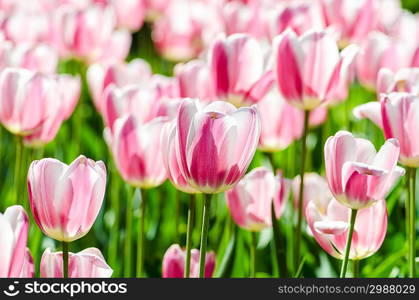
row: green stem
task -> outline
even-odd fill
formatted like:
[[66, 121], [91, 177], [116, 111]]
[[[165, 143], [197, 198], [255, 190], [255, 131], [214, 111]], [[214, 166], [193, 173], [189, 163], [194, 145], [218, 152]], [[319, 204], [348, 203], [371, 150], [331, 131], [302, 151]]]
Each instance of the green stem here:
[[139, 218], [140, 226], [140, 231], [138, 236], [137, 247], [137, 270], [136, 277], [138, 278], [142, 276], [143, 276], [144, 256], [145, 231], [146, 205], [146, 193], [145, 189], [140, 189], [141, 193], [140, 214]]
[[409, 212], [409, 232], [408, 230], [409, 236], [408, 240], [409, 246], [409, 277], [413, 278], [416, 277], [415, 263], [416, 251], [415, 243], [416, 241], [416, 207], [415, 202], [416, 180], [416, 168], [409, 168], [409, 208], [408, 206]]
[[276, 261], [277, 262], [281, 277], [286, 278], [288, 277], [288, 272], [286, 263], [285, 246], [282, 235], [279, 228], [278, 221], [276, 218], [274, 207], [274, 203], [272, 201], [271, 208], [271, 218], [273, 229], [273, 242]]
[[175, 195], [175, 219], [174, 217], [175, 225], [175, 240], [176, 242], [180, 242], [179, 226], [180, 220], [180, 212], [181, 200], [181, 196], [182, 196], [180, 191], [176, 190]]
[[187, 226], [186, 247], [186, 256], [184, 272], [184, 276], [185, 278], [189, 278], [190, 274], [190, 265], [191, 253], [192, 243], [193, 225], [195, 216], [196, 196], [195, 194], [191, 194], [190, 197], [189, 203], [189, 207], [187, 221]]
[[20, 173], [22, 166], [23, 141], [23, 139], [21, 136], [17, 136], [16, 141], [15, 165], [14, 176], [14, 186], [15, 184], [14, 193], [13, 205], [17, 204], [22, 206], [22, 202], [23, 202], [21, 197], [19, 197], [19, 191], [21, 191], [20, 182]]
[[134, 192], [133, 194], [134, 189], [132, 187], [128, 187], [128, 195], [126, 213], [126, 228], [125, 232], [124, 259], [125, 259], [124, 266], [124, 277], [128, 278], [131, 276], [132, 268], [132, 234], [133, 220]]
[[348, 263], [353, 233], [354, 229], [355, 221], [358, 209], [351, 209], [350, 215], [350, 219], [349, 230], [346, 244], [345, 249], [344, 258], [342, 264], [340, 276], [340, 278], [345, 278]]
[[63, 253], [62, 257], [63, 261], [63, 278], [67, 278], [69, 277], [68, 268], [69, 249], [69, 244], [70, 243], [62, 241], [62, 249]]
[[298, 269], [300, 262], [301, 243], [301, 239], [302, 231], [301, 233], [303, 214], [303, 205], [304, 183], [304, 179], [307, 147], [307, 140], [309, 117], [310, 111], [305, 110], [304, 113], [304, 121], [303, 134], [301, 142], [301, 157], [300, 180], [299, 194], [298, 205], [298, 215], [296, 232], [295, 263], [295, 269]]
[[360, 278], [360, 260], [354, 260], [352, 261], [353, 265], [353, 277], [356, 278]]
[[114, 213], [114, 221], [110, 233], [110, 239], [108, 251], [109, 258], [109, 263], [115, 271], [115, 276], [119, 277], [119, 265], [117, 261], [118, 251], [119, 227], [120, 209], [120, 205], [119, 200], [120, 202], [119, 193], [120, 185], [121, 181], [117, 174], [115, 168], [112, 168], [111, 187], [111, 209]]
[[250, 278], [256, 278], [256, 255], [257, 241], [257, 237], [256, 232], [251, 232], [251, 237], [250, 256]]
[[205, 272], [205, 268], [206, 252], [208, 235], [209, 225], [209, 221], [211, 202], [211, 194], [205, 194], [204, 205], [202, 217], [202, 228], [201, 235], [200, 248], [199, 269], [199, 276], [200, 278], [204, 278]]

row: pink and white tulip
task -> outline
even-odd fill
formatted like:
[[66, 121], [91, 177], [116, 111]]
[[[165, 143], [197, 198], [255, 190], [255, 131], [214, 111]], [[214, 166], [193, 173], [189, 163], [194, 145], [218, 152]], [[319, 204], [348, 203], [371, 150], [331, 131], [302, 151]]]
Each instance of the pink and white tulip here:
[[28, 216], [22, 206], [12, 206], [7, 208], [4, 214], [0, 214], [0, 243], [2, 246], [2, 251], [0, 251], [0, 277], [24, 277], [31, 275], [27, 271], [27, 264], [28, 256], [26, 245], [27, 244], [29, 220]]
[[209, 55], [210, 70], [215, 90], [216, 96], [223, 100], [228, 101], [237, 106], [253, 104], [261, 100], [274, 84], [274, 76], [272, 72], [264, 70], [264, 53], [261, 46], [257, 40], [246, 34], [235, 34], [228, 37], [221, 36], [213, 43]]
[[94, 104], [99, 112], [103, 112], [104, 101], [103, 94], [106, 88], [111, 84], [113, 84], [117, 87], [123, 87], [128, 85], [145, 83], [151, 78], [151, 68], [147, 62], [141, 59], [135, 59], [128, 63], [101, 64], [97, 63], [90, 66], [89, 67], [86, 75], [89, 88]]
[[288, 198], [290, 183], [279, 174], [275, 175], [271, 170], [265, 167], [260, 167], [253, 170], [244, 176], [234, 188], [226, 192], [227, 205], [234, 221], [241, 227], [251, 231], [259, 231], [265, 228], [272, 226], [271, 215], [272, 202], [275, 212], [276, 219], [281, 216]]
[[385, 94], [389, 94], [393, 92], [405, 92], [417, 95], [419, 95], [419, 68], [406, 68], [400, 69], [394, 73], [390, 70], [385, 68], [381, 68], [378, 74], [376, 92], [377, 90], [377, 95]]
[[166, 180], [167, 176], [163, 162], [161, 140], [161, 133], [168, 118], [162, 117], [155, 118], [148, 123], [142, 124], [132, 114], [127, 116], [117, 119], [113, 126], [112, 133], [108, 127], [105, 131], [106, 140], [111, 151], [118, 170], [126, 182], [133, 186], [147, 189], [159, 186]]
[[326, 168], [326, 175], [331, 192], [338, 201], [349, 208], [358, 209], [369, 207], [378, 201], [384, 199], [399, 177], [404, 175], [404, 169], [397, 166], [400, 149], [399, 142], [395, 139], [388, 139], [377, 154], [373, 144], [369, 141], [365, 139], [353, 137], [351, 133], [344, 131], [338, 131], [336, 135], [328, 138], [324, 147]]
[[[162, 271], [162, 278], [184, 278], [184, 270], [186, 255], [186, 250], [182, 249], [179, 245], [175, 244], [168, 248], [163, 258]], [[199, 278], [199, 250], [195, 249], [191, 249], [190, 274], [189, 278]], [[215, 267], [215, 253], [211, 251], [206, 253], [205, 266], [205, 278], [211, 278], [213, 274]]]
[[28, 173], [28, 186], [30, 205], [36, 223], [45, 234], [54, 239], [59, 241], [70, 242], [80, 238], [89, 232], [99, 212], [103, 201], [106, 185], [106, 167], [102, 161], [96, 162], [83, 156], [80, 156], [69, 165], [64, 164], [58, 160], [50, 158], [34, 161], [30, 166]]
[[[350, 209], [346, 207], [333, 198], [328, 201], [319, 203], [315, 201], [310, 201], [307, 206], [305, 213], [307, 222], [314, 237], [321, 247], [328, 253], [338, 259], [343, 259], [349, 228], [349, 219]], [[367, 208], [359, 210], [355, 221], [354, 230], [349, 256], [350, 259], [357, 260], [366, 258], [378, 251], [384, 240], [387, 229], [387, 212], [385, 200], [379, 200], [371, 206]]]
[[17, 277], [24, 278], [34, 278], [35, 272], [35, 268], [33, 259], [31, 254], [29, 248], [26, 248], [24, 260], [20, 275]]
[[325, 103], [334, 104], [332, 103], [346, 99], [348, 92], [348, 86], [352, 78], [352, 63], [358, 51], [357, 47], [353, 45], [347, 46], [340, 54], [336, 42], [331, 35], [324, 31], [308, 31], [298, 38], [292, 30], [286, 30], [285, 32], [274, 39], [274, 69], [279, 90], [285, 99], [290, 103], [301, 109], [307, 110], [311, 110]]
[[235, 185], [245, 173], [253, 157], [258, 143], [260, 132], [260, 120], [259, 115], [255, 107], [249, 107], [237, 109], [231, 104], [223, 101], [215, 101], [204, 107], [195, 99], [186, 99], [180, 104], [177, 122], [177, 136], [175, 141], [178, 153], [180, 169], [188, 184], [194, 188], [204, 193], [217, 193], [226, 191]]
[[144, 19], [146, 10], [145, 3], [146, 0], [112, 0], [111, 4], [115, 11], [117, 24], [119, 28], [120, 27], [125, 28], [132, 31], [136, 31], [140, 29], [143, 24]]
[[[107, 264], [100, 250], [96, 248], [89, 248], [77, 253], [69, 253], [69, 259], [68, 272], [69, 278], [110, 278], [113, 272], [112, 268]], [[44, 252], [41, 259], [40, 269], [41, 277], [46, 278], [63, 278], [63, 263], [62, 252], [52, 252], [48, 247]]]
[[23, 68], [47, 74], [52, 74], [56, 72], [58, 64], [58, 55], [52, 47], [45, 44], [39, 44], [35, 45], [27, 44], [18, 44], [15, 46], [9, 48], [7, 60], [4, 64], [10, 67]]

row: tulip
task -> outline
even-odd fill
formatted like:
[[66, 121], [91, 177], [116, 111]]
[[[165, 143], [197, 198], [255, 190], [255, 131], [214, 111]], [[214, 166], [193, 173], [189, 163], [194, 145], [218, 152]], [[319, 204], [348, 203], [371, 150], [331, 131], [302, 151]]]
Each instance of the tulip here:
[[336, 43], [329, 33], [322, 31], [308, 31], [298, 38], [292, 30], [286, 30], [285, 32], [274, 39], [274, 47], [275, 71], [278, 87], [281, 93], [287, 101], [301, 109], [307, 110], [311, 110], [326, 102], [331, 103], [347, 98], [348, 90], [348, 85], [351, 78], [352, 70], [351, 66], [358, 50], [356, 46], [352, 45], [348, 46], [340, 54]]
[[[95, 248], [89, 248], [77, 253], [69, 253], [69, 278], [110, 278], [113, 272], [112, 268], [108, 265], [99, 249]], [[41, 277], [48, 278], [59, 278], [63, 276], [62, 252], [51, 252], [50, 248], [47, 248], [42, 255], [40, 269]]]
[[112, 8], [96, 4], [84, 9], [82, 9], [69, 5], [64, 5], [57, 9], [54, 15], [53, 22], [53, 42], [62, 57], [68, 57], [74, 56], [85, 60], [90, 61], [99, 53], [104, 49], [101, 48], [109, 46], [106, 44], [111, 38], [115, 23], [115, 16]]
[[131, 47], [132, 39], [131, 33], [125, 29], [120, 29], [112, 32], [109, 38], [104, 43], [98, 51], [87, 58], [89, 64], [96, 63], [111, 64], [124, 62], [128, 55]]
[[[309, 201], [306, 208], [306, 218], [310, 229], [316, 240], [325, 251], [337, 259], [344, 259], [345, 245], [348, 234], [350, 209], [346, 207], [332, 197], [327, 201], [320, 202], [313, 200]], [[353, 260], [358, 260], [366, 258], [377, 252], [384, 240], [387, 228], [387, 212], [385, 200], [380, 200], [368, 208], [359, 210], [354, 227], [353, 239], [348, 257]]]
[[17, 277], [24, 278], [33, 278], [35, 274], [35, 271], [34, 262], [31, 254], [29, 248], [26, 248], [24, 260], [21, 271], [20, 275]]
[[145, 0], [119, 0], [117, 1], [115, 0], [111, 2], [112, 6], [115, 10], [117, 25], [120, 27], [128, 29], [132, 31], [136, 31], [140, 29], [143, 23], [145, 15]]
[[151, 76], [151, 69], [148, 63], [141, 59], [135, 59], [128, 63], [101, 64], [97, 63], [90, 66], [89, 67], [86, 75], [89, 88], [94, 104], [99, 112], [103, 112], [104, 100], [103, 93], [109, 84], [113, 84], [117, 87], [122, 87], [133, 84], [147, 83]]
[[375, 0], [361, 0], [357, 1], [349, 0], [321, 0], [321, 4], [323, 8], [324, 18], [326, 27], [332, 27], [339, 35], [339, 42], [342, 47], [351, 42], [358, 42], [363, 40], [367, 36], [369, 32], [375, 28], [378, 16], [378, 12]]
[[[320, 207], [324, 207], [325, 203], [329, 203], [329, 202], [332, 197], [328, 184], [325, 178], [316, 173], [306, 173], [304, 177], [305, 177], [304, 185], [303, 206], [303, 211], [305, 214], [307, 205], [311, 201]], [[294, 204], [296, 208], [298, 207], [299, 189], [301, 178], [298, 174], [293, 180], [292, 184], [292, 188]]]
[[[185, 252], [179, 245], [175, 244], [168, 248], [163, 258], [162, 271], [162, 278], [184, 278], [184, 268]], [[195, 278], [199, 277], [199, 258], [200, 252], [196, 249], [192, 249], [191, 254], [191, 268], [190, 272], [189, 277]], [[205, 265], [205, 278], [208, 278], [212, 277], [215, 267], [215, 256], [214, 252], [209, 252], [206, 254]]]
[[46, 108], [47, 113], [40, 129], [33, 133], [24, 137], [23, 141], [26, 147], [40, 147], [52, 141], [55, 137], [63, 121], [67, 120], [71, 116], [80, 97], [81, 83], [80, 77], [72, 77], [71, 75], [62, 75], [58, 75], [50, 76], [49, 79], [54, 88], [54, 94], [49, 97], [49, 104]]
[[40, 72], [42, 73], [51, 74], [55, 73], [57, 68], [58, 62], [58, 56], [55, 50], [51, 47], [45, 44], [32, 45], [30, 44], [17, 44], [14, 48], [10, 48], [9, 53], [8, 61], [6, 63], [7, 66], [12, 67], [23, 68]]
[[394, 139], [387, 140], [378, 153], [372, 143], [367, 140], [359, 138], [354, 138], [351, 133], [344, 131], [339, 131], [336, 135], [328, 138], [325, 145], [326, 176], [332, 193], [337, 200], [347, 207], [354, 209], [359, 209], [369, 207], [375, 202], [384, 198], [392, 187], [398, 178], [404, 174], [404, 169], [397, 166], [397, 161], [399, 156], [400, 148], [398, 141]]
[[377, 84], [377, 79], [378, 73], [381, 68], [387, 68], [394, 72], [402, 68], [410, 67], [414, 49], [409, 45], [396, 40], [394, 40], [380, 32], [371, 32], [365, 40], [361, 44], [361, 54], [357, 56], [356, 65], [357, 77], [362, 84], [369, 89], [374, 90]]
[[273, 72], [264, 70], [264, 57], [262, 49], [258, 42], [253, 38], [245, 34], [235, 34], [226, 38], [222, 36], [215, 40], [210, 50], [209, 57], [210, 70], [217, 97], [223, 100], [228, 101], [237, 106], [241, 106], [255, 103], [261, 100], [274, 83]]
[[390, 70], [386, 68], [382, 68], [379, 72], [377, 78], [377, 95], [385, 94], [389, 94], [393, 92], [405, 92], [417, 95], [419, 95], [419, 68], [407, 68], [399, 69], [395, 74]]
[[154, 21], [162, 15], [164, 14], [164, 13], [170, 5], [173, 0], [145, 0], [146, 12], [146, 19], [149, 21]]
[[0, 243], [2, 246], [2, 250], [0, 253], [0, 277], [25, 277], [27, 254], [26, 246], [28, 234], [29, 219], [23, 207], [19, 206], [12, 206], [7, 208], [4, 214], [0, 214]]
[[176, 65], [174, 70], [175, 76], [178, 82], [179, 88], [179, 96], [184, 98], [188, 97], [193, 98], [198, 98], [202, 101], [209, 102], [215, 99], [215, 92], [212, 80], [211, 80], [209, 68], [205, 62], [201, 60], [193, 60], [186, 63], [181, 63]]

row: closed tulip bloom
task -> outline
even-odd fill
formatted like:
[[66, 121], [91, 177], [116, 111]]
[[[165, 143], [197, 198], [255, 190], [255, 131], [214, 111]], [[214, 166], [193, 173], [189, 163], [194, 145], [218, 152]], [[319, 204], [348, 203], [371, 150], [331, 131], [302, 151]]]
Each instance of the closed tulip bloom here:
[[177, 122], [179, 161], [181, 171], [188, 183], [194, 188], [204, 193], [217, 193], [226, 191], [236, 184], [244, 174], [253, 157], [258, 143], [260, 132], [260, 120], [256, 107], [249, 107], [237, 109], [231, 104], [223, 101], [214, 101], [203, 108], [197, 100], [186, 99], [180, 104]]
[[[314, 201], [310, 201], [307, 206], [305, 216], [310, 229], [316, 240], [323, 249], [329, 254], [338, 259], [343, 259], [348, 234], [350, 209], [346, 207], [332, 197], [328, 202], [318, 203]], [[358, 211], [354, 227], [354, 231], [349, 256], [350, 259], [357, 260], [366, 258], [374, 254], [381, 246], [385, 238], [387, 227], [387, 212], [385, 200], [380, 200], [369, 207]]]
[[289, 193], [290, 184], [287, 180], [283, 178], [281, 174], [274, 175], [272, 171], [265, 167], [260, 167], [254, 169], [243, 177], [235, 187], [226, 192], [227, 205], [234, 221], [241, 227], [251, 231], [259, 231], [265, 228], [272, 226], [271, 215], [271, 208], [273, 202], [276, 218], [280, 217], [284, 209]]
[[176, 120], [172, 120], [172, 121], [165, 124], [161, 135], [162, 151], [163, 162], [166, 169], [168, 178], [175, 187], [182, 192], [194, 194], [200, 192], [190, 186], [184, 176], [180, 170], [179, 160], [178, 157], [178, 153], [176, 150], [177, 142], [178, 142], [177, 138], [178, 132], [177, 134]]
[[404, 169], [397, 166], [400, 149], [397, 139], [388, 139], [377, 154], [374, 145], [370, 141], [360, 138], [354, 138], [351, 133], [344, 131], [338, 131], [336, 135], [328, 138], [325, 145], [326, 176], [332, 193], [337, 200], [346, 206], [353, 209], [359, 209], [369, 207], [379, 200], [384, 199], [398, 178], [404, 174]]
[[80, 156], [69, 165], [67, 165], [55, 159], [47, 158], [35, 161], [31, 163], [28, 173], [28, 188], [30, 204], [35, 221], [42, 231], [48, 236], [56, 240], [66, 242], [70, 242], [80, 238], [89, 232], [98, 214], [103, 201], [106, 185], [106, 168], [102, 161], [96, 162], [83, 156]]
[[52, 47], [45, 44], [31, 45], [33, 44], [18, 44], [11, 49], [9, 55], [7, 65], [13, 67], [23, 68], [47, 74], [51, 74], [55, 73], [57, 68], [58, 62], [58, 54]]
[[387, 94], [394, 92], [405, 92], [417, 95], [419, 95], [419, 68], [403, 68], [394, 73], [390, 70], [386, 68], [381, 68], [378, 74], [377, 81], [377, 95], [381, 95], [382, 93]]
[[113, 31], [109, 37], [98, 50], [97, 52], [92, 53], [92, 55], [87, 58], [87, 62], [89, 65], [97, 62], [105, 64], [109, 64], [118, 63], [124, 62], [128, 55], [131, 47], [132, 40], [132, 36], [129, 30], [123, 29], [119, 29]]
[[340, 54], [336, 42], [331, 35], [324, 31], [308, 31], [298, 38], [292, 30], [286, 30], [285, 32], [274, 39], [274, 66], [278, 87], [284, 98], [290, 103], [301, 109], [307, 110], [311, 110], [319, 106], [323, 103], [331, 103], [342, 100], [347, 98], [349, 81], [352, 79], [352, 63], [358, 51], [357, 47], [353, 45], [347, 46]]
[[[325, 178], [316, 173], [306, 173], [304, 177], [304, 184], [303, 207], [303, 213], [305, 213], [308, 202], [313, 201], [318, 207], [324, 207], [328, 203], [329, 203], [331, 198], [333, 197], [331, 193], [327, 182]], [[294, 178], [292, 183], [292, 187], [294, 207], [297, 208], [298, 206], [299, 193], [300, 181], [300, 174]]]
[[[184, 278], [184, 270], [186, 255], [186, 251], [176, 244], [174, 244], [168, 248], [163, 258], [162, 269], [162, 278]], [[189, 278], [199, 278], [199, 250], [195, 249], [191, 249], [190, 274]], [[205, 266], [205, 278], [211, 278], [213, 274], [215, 267], [215, 253], [211, 251], [206, 253]]]
[[53, 92], [49, 98], [49, 104], [45, 109], [47, 113], [41, 127], [33, 133], [24, 137], [24, 145], [30, 147], [40, 147], [50, 142], [54, 139], [60, 128], [61, 124], [71, 116], [77, 104], [80, 97], [81, 81], [79, 76], [75, 77], [63, 74], [61, 75], [51, 75], [49, 78], [52, 86]]
[[193, 60], [186, 63], [181, 63], [176, 65], [174, 70], [175, 76], [178, 82], [179, 88], [179, 96], [184, 98], [188, 97], [191, 98], [198, 98], [202, 101], [207, 102], [213, 101], [215, 98], [215, 91], [213, 83], [210, 75], [210, 71], [208, 66], [206, 62], [202, 60]]
[[262, 49], [257, 40], [246, 34], [235, 34], [228, 37], [219, 37], [212, 45], [209, 55], [211, 73], [216, 95], [220, 99], [228, 101], [237, 106], [249, 105], [260, 101], [273, 85], [274, 81], [274, 77], [272, 71], [264, 71], [264, 54]]
[[26, 246], [28, 234], [29, 219], [22, 206], [12, 206], [7, 208], [4, 214], [0, 214], [0, 243], [2, 246], [2, 251], [0, 251], [0, 277], [20, 277], [25, 274], [24, 266], [27, 258]]
[[156, 118], [147, 123], [141, 124], [133, 115], [128, 115], [117, 120], [114, 124], [113, 133], [104, 133], [108, 135], [107, 141], [112, 152], [115, 163], [123, 179], [131, 185], [142, 188], [151, 188], [156, 187], [163, 183], [167, 177], [166, 171], [163, 163], [161, 143], [161, 133], [167, 119], [163, 117]]
[[414, 52], [414, 48], [408, 44], [395, 40], [379, 32], [371, 32], [365, 40], [361, 44], [361, 51], [356, 60], [356, 65], [357, 77], [362, 84], [369, 89], [375, 90], [377, 83], [377, 77], [381, 68], [386, 68], [394, 72], [395, 72], [402, 68], [406, 68], [411, 66], [411, 63]]
[[45, 121], [49, 114], [48, 105], [57, 105], [50, 101], [54, 90], [54, 84], [48, 77], [41, 74], [24, 69], [12, 68], [7, 68], [0, 74], [0, 120], [7, 129], [14, 134], [21, 135], [29, 135], [39, 130]]
[[[77, 253], [69, 253], [69, 257], [68, 272], [69, 278], [110, 278], [113, 272], [112, 268], [107, 264], [100, 250], [96, 248], [89, 248]], [[52, 252], [48, 247], [44, 252], [41, 259], [40, 268], [41, 277], [46, 278], [63, 278], [63, 265], [62, 252]]]
[[122, 87], [133, 84], [138, 84], [147, 82], [151, 76], [151, 69], [148, 63], [141, 59], [135, 59], [128, 63], [122, 63], [105, 64], [97, 63], [90, 66], [89, 67], [86, 75], [89, 88], [95, 106], [99, 112], [103, 112], [104, 100], [103, 93], [110, 84], [113, 84], [118, 87]]
[[96, 4], [83, 9], [70, 5], [63, 5], [54, 13], [53, 22], [53, 43], [62, 57], [69, 57], [74, 56], [89, 61], [96, 57], [110, 39], [112, 35], [115, 24], [115, 16], [111, 7]]
[[115, 11], [117, 23], [118, 26], [124, 28], [128, 29], [132, 31], [136, 31], [140, 29], [143, 24], [144, 19], [145, 15], [145, 0], [113, 0], [111, 3]]

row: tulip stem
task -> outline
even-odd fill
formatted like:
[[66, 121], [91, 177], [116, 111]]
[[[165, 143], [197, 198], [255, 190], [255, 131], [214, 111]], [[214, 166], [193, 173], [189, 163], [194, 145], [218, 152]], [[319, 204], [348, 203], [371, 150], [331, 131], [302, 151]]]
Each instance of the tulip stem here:
[[353, 277], [356, 278], [360, 278], [360, 260], [354, 260], [352, 261], [353, 265]]
[[21, 192], [20, 181], [20, 172], [22, 167], [23, 149], [23, 139], [21, 136], [17, 136], [16, 143], [15, 163], [14, 178], [14, 183], [15, 187], [14, 194], [13, 205], [18, 204], [18, 205], [22, 205], [22, 199], [19, 195], [20, 190]]
[[256, 232], [251, 232], [251, 237], [250, 256], [250, 278], [256, 278], [256, 258], [257, 240], [257, 236]]
[[68, 267], [69, 249], [69, 243], [63, 241], [62, 244], [62, 249], [63, 253], [62, 257], [63, 261], [63, 278], [68, 278]]
[[131, 270], [132, 236], [133, 211], [134, 197], [134, 192], [133, 194], [134, 189], [132, 187], [128, 187], [128, 195], [126, 211], [126, 224], [125, 237], [124, 254], [125, 258], [124, 267], [124, 277], [129, 278], [131, 275]]
[[205, 194], [203, 213], [202, 220], [202, 227], [201, 236], [200, 247], [199, 268], [199, 277], [204, 279], [205, 271], [206, 252], [208, 235], [209, 225], [209, 221], [211, 202], [211, 194]]
[[190, 275], [190, 263], [191, 255], [192, 241], [193, 225], [195, 216], [196, 196], [195, 194], [191, 194], [190, 196], [188, 213], [187, 220], [187, 226], [186, 247], [186, 256], [184, 272], [184, 277], [189, 279]]
[[119, 200], [120, 202], [119, 196], [121, 179], [118, 176], [114, 166], [112, 167], [111, 184], [111, 209], [114, 213], [114, 220], [110, 232], [110, 239], [108, 253], [109, 258], [109, 263], [115, 271], [115, 276], [118, 277], [120, 276], [120, 269], [119, 265], [117, 261], [119, 241], [120, 205]]
[[302, 148], [301, 154], [300, 183], [299, 191], [298, 208], [298, 215], [296, 233], [295, 256], [295, 269], [298, 269], [300, 263], [301, 241], [302, 236], [301, 228], [302, 230], [303, 207], [304, 180], [305, 168], [307, 152], [307, 140], [309, 117], [310, 111], [306, 110], [304, 112], [304, 121], [303, 134], [301, 142], [301, 150]]
[[272, 201], [271, 208], [271, 217], [273, 232], [273, 243], [276, 260], [276, 262], [278, 265], [280, 273], [280, 277], [285, 278], [289, 277], [288, 276], [288, 272], [286, 262], [285, 247], [283, 239], [283, 237], [279, 228], [278, 221], [276, 218], [274, 207], [274, 203]]
[[415, 202], [416, 180], [416, 168], [409, 168], [409, 206], [408, 204], [409, 212], [409, 228], [408, 232], [409, 236], [408, 240], [409, 244], [409, 277], [414, 278], [416, 275], [415, 265], [416, 249], [415, 245], [416, 241], [416, 207]]
[[137, 278], [143, 276], [144, 254], [145, 233], [146, 203], [146, 193], [145, 189], [140, 189], [141, 193], [140, 212], [139, 220], [140, 226], [140, 231], [138, 236], [137, 249], [137, 271], [136, 275]]
[[344, 257], [342, 264], [340, 276], [340, 278], [345, 278], [346, 274], [347, 266], [348, 264], [350, 251], [353, 233], [354, 229], [355, 221], [358, 209], [351, 209], [350, 215], [350, 219], [349, 230], [346, 243]]

